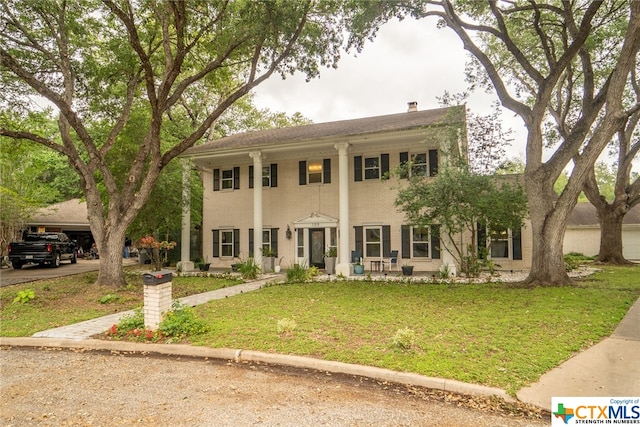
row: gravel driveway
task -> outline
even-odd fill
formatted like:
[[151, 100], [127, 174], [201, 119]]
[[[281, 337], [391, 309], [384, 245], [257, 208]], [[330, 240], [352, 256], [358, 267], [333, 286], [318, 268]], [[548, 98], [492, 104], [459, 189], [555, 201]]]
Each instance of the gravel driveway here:
[[[468, 426], [548, 426], [551, 420], [532, 419], [492, 413], [485, 409], [469, 409], [470, 402], [437, 392], [380, 384], [361, 378], [329, 375], [324, 373], [272, 367], [264, 365], [241, 365], [208, 360], [173, 357], [155, 357], [63, 350], [4, 348], [0, 352], [0, 425], [7, 426], [104, 426], [124, 425], [159, 426]], [[484, 405], [471, 402], [476, 408]]]

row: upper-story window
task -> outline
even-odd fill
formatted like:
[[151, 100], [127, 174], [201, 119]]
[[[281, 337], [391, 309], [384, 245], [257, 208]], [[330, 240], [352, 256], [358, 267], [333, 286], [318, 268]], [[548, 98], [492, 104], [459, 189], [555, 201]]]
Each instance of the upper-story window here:
[[[267, 166], [262, 166], [261, 176], [260, 176], [263, 187], [277, 187], [277, 164], [275, 163]], [[250, 164], [249, 169], [249, 188], [254, 188], [254, 166]]]
[[323, 166], [321, 161], [307, 161], [308, 175], [307, 173], [308, 178], [307, 182], [310, 184], [317, 183], [322, 183], [322, 166]]
[[305, 160], [299, 161], [299, 185], [316, 184], [326, 184], [331, 183], [331, 159], [325, 159], [319, 160]]
[[399, 156], [400, 165], [410, 163], [410, 167], [406, 170], [404, 172], [403, 178], [408, 178], [410, 173], [413, 176], [427, 176], [432, 177], [437, 175], [438, 169], [439, 158], [437, 149], [433, 149], [426, 152], [409, 154], [408, 152], [401, 152]]
[[354, 156], [354, 181], [370, 180], [378, 180], [385, 177], [389, 171], [389, 154], [382, 154], [378, 156]]
[[364, 179], [376, 179], [380, 178], [380, 161], [379, 157], [364, 157]]
[[233, 189], [233, 181], [234, 177], [232, 168], [228, 170], [222, 170], [221, 173], [221, 188], [224, 189]]
[[235, 167], [228, 169], [213, 169], [213, 191], [228, 190], [234, 190], [240, 188], [240, 167]]

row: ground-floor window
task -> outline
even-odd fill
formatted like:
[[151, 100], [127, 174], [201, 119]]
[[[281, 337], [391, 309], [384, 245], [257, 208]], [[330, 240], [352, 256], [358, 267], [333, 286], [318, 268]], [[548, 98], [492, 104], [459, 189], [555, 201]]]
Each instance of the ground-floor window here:
[[425, 227], [412, 227], [412, 257], [419, 258], [428, 258], [430, 255], [429, 250], [430, 236], [429, 229]]
[[220, 230], [220, 252], [221, 256], [226, 257], [232, 257], [233, 255], [234, 240], [233, 236], [234, 236], [233, 230]]
[[365, 227], [364, 231], [365, 245], [365, 257], [381, 257], [382, 251], [382, 235], [380, 227]]

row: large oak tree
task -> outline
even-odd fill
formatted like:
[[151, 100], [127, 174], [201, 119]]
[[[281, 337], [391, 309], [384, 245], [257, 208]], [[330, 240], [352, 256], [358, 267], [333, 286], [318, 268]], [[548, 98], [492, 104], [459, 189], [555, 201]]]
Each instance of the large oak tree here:
[[[438, 17], [442, 25], [452, 29], [459, 37], [476, 62], [479, 79], [475, 82], [493, 87], [502, 105], [522, 118], [527, 129], [525, 182], [532, 226], [533, 252], [531, 271], [525, 282], [540, 284], [561, 284], [571, 282], [564, 268], [562, 244], [568, 218], [596, 160], [612, 138], [624, 125], [636, 107], [635, 103], [625, 104], [623, 95], [630, 82], [630, 72], [635, 67], [640, 41], [640, 2], [616, 1], [456, 1], [417, 1], [404, 6], [416, 17]], [[568, 182], [561, 194], [554, 192], [554, 183], [569, 164], [573, 168]]]
[[[121, 253], [126, 231], [146, 202], [162, 170], [177, 156], [207, 135], [213, 124], [231, 105], [274, 73], [305, 72], [310, 79], [318, 75], [320, 66], [336, 66], [343, 37], [345, 15], [341, 2], [301, 1], [185, 1], [77, 0], [0, 0], [0, 7], [0, 118], [0, 136], [35, 141], [67, 156], [69, 163], [79, 175], [87, 202], [90, 226], [101, 254], [98, 284], [117, 286], [125, 283], [122, 267]], [[58, 135], [42, 134], [20, 119], [43, 103], [57, 111]], [[135, 149], [127, 153], [128, 164], [112, 167], [110, 159], [121, 158], [122, 147], [129, 147], [133, 141]], [[181, 125], [194, 110], [199, 116], [190, 127]], [[107, 195], [105, 203], [101, 198], [100, 185]]]

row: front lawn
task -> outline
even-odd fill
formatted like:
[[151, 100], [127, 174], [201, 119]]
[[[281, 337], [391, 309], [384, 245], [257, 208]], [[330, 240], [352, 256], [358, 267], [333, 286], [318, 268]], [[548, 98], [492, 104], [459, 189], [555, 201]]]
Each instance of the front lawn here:
[[[395, 282], [347, 281], [273, 285], [260, 290], [210, 302], [194, 309], [198, 317], [206, 321], [209, 332], [188, 339], [194, 345], [245, 349], [301, 355], [331, 360], [375, 366], [503, 388], [512, 394], [577, 352], [594, 344], [611, 333], [640, 294], [640, 266], [605, 268], [591, 277], [576, 282], [575, 286], [523, 288], [508, 284], [422, 284]], [[39, 331], [141, 306], [143, 295], [140, 274], [128, 273], [128, 288], [115, 290], [93, 286], [96, 272], [75, 276], [0, 288], [0, 336], [29, 336]], [[174, 299], [239, 283], [233, 280], [179, 276], [173, 282]], [[32, 289], [35, 297], [26, 303], [13, 302], [19, 292]]]
[[[83, 321], [106, 315], [129, 310], [143, 306], [143, 286], [141, 272], [132, 267], [125, 270], [127, 286], [123, 288], [100, 287], [93, 284], [97, 277], [97, 272], [93, 272], [10, 286], [0, 288], [0, 336], [30, 336], [37, 332]], [[174, 277], [172, 283], [173, 299], [239, 284], [240, 280], [220, 278], [190, 277]], [[33, 290], [33, 299], [23, 302], [14, 302], [17, 296], [28, 290]]]
[[[559, 287], [521, 288], [506, 284], [417, 284], [356, 281], [277, 285], [197, 307], [196, 312], [210, 327], [209, 333], [191, 338], [193, 344], [215, 347], [225, 347], [310, 356], [324, 359], [375, 366], [503, 388], [513, 393], [581, 350], [593, 345], [611, 333], [640, 294], [639, 267], [608, 268], [573, 286]], [[408, 329], [410, 349], [393, 343], [398, 331]]]

